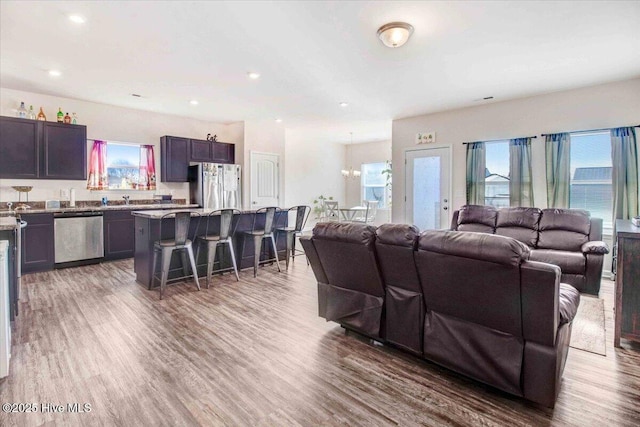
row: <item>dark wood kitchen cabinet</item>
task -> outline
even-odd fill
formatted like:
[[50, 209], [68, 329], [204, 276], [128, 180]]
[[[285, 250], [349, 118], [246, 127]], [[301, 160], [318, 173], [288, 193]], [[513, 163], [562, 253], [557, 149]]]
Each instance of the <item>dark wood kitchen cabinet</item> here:
[[165, 136], [161, 138], [161, 182], [188, 182], [188, 172], [190, 153], [190, 144], [189, 139], [169, 136]]
[[161, 137], [161, 182], [188, 182], [188, 167], [191, 162], [209, 162], [233, 164], [235, 161], [235, 144], [168, 136]]
[[87, 180], [87, 139], [85, 126], [56, 123], [43, 122], [42, 147], [42, 163], [41, 178], [67, 180]]
[[47, 213], [41, 214], [22, 214], [21, 218], [28, 222], [27, 228], [22, 229], [21, 242], [21, 263], [22, 273], [31, 273], [52, 270], [54, 266], [55, 257], [54, 252], [54, 219], [53, 214]]
[[103, 224], [104, 232], [104, 240], [105, 260], [114, 260], [134, 257], [135, 247], [135, 239], [134, 230], [135, 218], [131, 215], [131, 211], [108, 211], [104, 212]]
[[86, 126], [56, 123], [9, 117], [0, 117], [0, 174], [0, 178], [23, 179], [46, 179], [87, 180], [87, 157]]
[[0, 178], [31, 179], [35, 179], [39, 177], [40, 168], [39, 165], [39, 146], [41, 127], [37, 121], [10, 117], [0, 117], [0, 161]]

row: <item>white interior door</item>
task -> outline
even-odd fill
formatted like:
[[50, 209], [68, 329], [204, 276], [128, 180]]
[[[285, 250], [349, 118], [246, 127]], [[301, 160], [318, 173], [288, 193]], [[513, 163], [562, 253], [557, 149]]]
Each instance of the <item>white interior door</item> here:
[[424, 149], [405, 152], [406, 211], [405, 215], [408, 223], [414, 224], [421, 230], [449, 228], [450, 215], [449, 213], [451, 180], [450, 147]]
[[267, 206], [279, 206], [279, 155], [271, 153], [265, 153], [251, 152], [251, 205], [250, 209], [256, 209]]

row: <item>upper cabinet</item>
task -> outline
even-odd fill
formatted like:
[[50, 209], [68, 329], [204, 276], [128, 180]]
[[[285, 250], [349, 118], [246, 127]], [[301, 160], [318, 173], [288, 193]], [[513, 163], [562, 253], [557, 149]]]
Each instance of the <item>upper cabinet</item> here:
[[8, 117], [0, 117], [0, 174], [0, 178], [23, 179], [47, 179], [86, 180], [87, 176], [86, 164], [87, 160], [86, 126], [55, 123]]
[[208, 141], [169, 136], [165, 136], [161, 138], [161, 182], [188, 182], [188, 167], [191, 162], [208, 162], [234, 164], [235, 158], [235, 144]]

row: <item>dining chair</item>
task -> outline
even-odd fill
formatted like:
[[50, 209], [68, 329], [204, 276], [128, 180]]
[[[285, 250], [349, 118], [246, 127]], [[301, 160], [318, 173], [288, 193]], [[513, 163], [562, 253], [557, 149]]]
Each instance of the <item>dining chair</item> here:
[[[265, 207], [257, 210], [253, 216], [252, 230], [244, 232], [247, 236], [253, 237], [254, 245], [254, 277], [256, 277], [262, 249], [262, 244], [264, 239], [270, 239], [274, 253], [277, 267], [279, 272], [281, 271], [274, 235], [275, 228], [275, 224], [274, 220], [276, 212], [280, 209], [276, 207]], [[263, 213], [265, 220], [264, 226], [258, 226], [256, 221]]]
[[[196, 259], [198, 259], [201, 246], [206, 246], [207, 252], [207, 266], [206, 287], [209, 288], [209, 282], [214, 270], [213, 271], [217, 249], [221, 245], [227, 245], [229, 249], [232, 265], [237, 281], [239, 281], [238, 271], [233, 244], [232, 240], [238, 223], [237, 220], [234, 228], [234, 217], [242, 213], [236, 209], [222, 209], [211, 212], [207, 215], [205, 229], [205, 234], [196, 238]], [[219, 229], [217, 234], [212, 230], [214, 223], [219, 217]], [[219, 260], [220, 267], [217, 271], [223, 270], [222, 265], [222, 260]]]
[[326, 221], [340, 221], [340, 215], [338, 201], [324, 201], [325, 217]]
[[[286, 245], [287, 249], [286, 266], [288, 270], [289, 262], [290, 257], [294, 259], [296, 255], [295, 240], [297, 236], [302, 235], [304, 227], [306, 223], [311, 210], [309, 206], [300, 205], [302, 206], [295, 206], [288, 209], [288, 213], [295, 213], [295, 226], [279, 227], [275, 229], [279, 232], [286, 235]], [[298, 250], [299, 254], [304, 254], [304, 251]]]
[[377, 212], [378, 200], [370, 201], [364, 200], [363, 204], [365, 208], [361, 215], [354, 219], [352, 222], [356, 222], [360, 223], [371, 224], [375, 222]]
[[[153, 263], [152, 277], [148, 289], [152, 289], [154, 283], [157, 278], [156, 270], [159, 256], [161, 265], [160, 278], [160, 299], [162, 299], [165, 288], [167, 284], [171, 261], [172, 256], [174, 251], [179, 251], [181, 255], [181, 260], [184, 276], [171, 280], [180, 279], [184, 279], [192, 275], [195, 283], [198, 290], [201, 290], [199, 283], [197, 269], [193, 253], [192, 242], [189, 238], [189, 233], [191, 221], [193, 216], [198, 218], [198, 226], [200, 219], [200, 214], [196, 212], [182, 211], [164, 214], [161, 218], [159, 224], [160, 240], [154, 242]], [[174, 238], [163, 240], [162, 237], [163, 223], [174, 216]], [[189, 274], [189, 264], [191, 267], [191, 274]], [[189, 259], [189, 263], [187, 261], [187, 254]]]

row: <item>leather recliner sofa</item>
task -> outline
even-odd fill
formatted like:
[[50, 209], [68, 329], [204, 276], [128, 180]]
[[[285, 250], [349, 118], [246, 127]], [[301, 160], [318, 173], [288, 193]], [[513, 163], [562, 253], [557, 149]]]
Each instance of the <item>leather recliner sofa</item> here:
[[599, 294], [603, 265], [604, 255], [609, 252], [609, 247], [602, 241], [602, 219], [591, 218], [587, 211], [575, 209], [545, 209], [516, 207], [496, 209], [490, 206], [466, 205], [454, 212], [451, 225], [451, 230], [489, 233], [512, 237], [527, 245], [531, 249], [530, 260], [558, 265], [562, 272], [561, 282], [573, 285], [579, 292], [595, 295]]
[[419, 234], [414, 225], [386, 224], [376, 228], [361, 224], [321, 223], [314, 228], [312, 237], [302, 237], [301, 241], [318, 283], [320, 316], [381, 342], [393, 345], [507, 392], [550, 407], [555, 403], [568, 350], [572, 324], [579, 302], [579, 293], [571, 286], [560, 283], [560, 267], [530, 260], [530, 248], [513, 238], [488, 234], [447, 231], [429, 231]]

